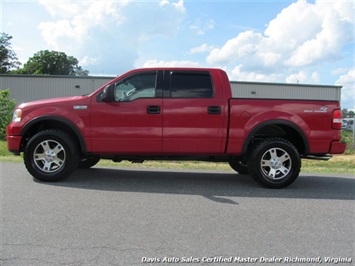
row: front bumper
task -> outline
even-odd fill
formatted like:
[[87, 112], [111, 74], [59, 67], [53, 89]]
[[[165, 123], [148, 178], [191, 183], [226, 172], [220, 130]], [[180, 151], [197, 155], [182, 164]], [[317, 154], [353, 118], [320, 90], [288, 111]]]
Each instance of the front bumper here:
[[6, 137], [7, 139], [7, 144], [8, 150], [12, 153], [16, 155], [19, 155], [21, 150], [21, 144], [22, 136], [11, 136], [11, 135]]

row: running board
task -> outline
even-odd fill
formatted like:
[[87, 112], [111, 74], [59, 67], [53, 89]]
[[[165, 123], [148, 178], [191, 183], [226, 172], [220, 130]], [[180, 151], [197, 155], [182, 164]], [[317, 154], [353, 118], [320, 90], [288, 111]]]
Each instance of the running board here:
[[304, 159], [317, 160], [322, 160], [326, 161], [332, 158], [332, 156], [330, 155], [303, 155], [300, 157]]

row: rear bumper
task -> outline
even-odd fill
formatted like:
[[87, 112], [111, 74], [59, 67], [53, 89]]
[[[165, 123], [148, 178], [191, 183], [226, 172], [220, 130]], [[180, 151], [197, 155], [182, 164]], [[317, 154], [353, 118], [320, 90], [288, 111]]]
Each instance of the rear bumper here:
[[22, 136], [7, 136], [7, 146], [9, 151], [16, 155], [18, 155], [20, 154], [20, 150], [21, 144]]
[[334, 141], [333, 143], [332, 141], [330, 148], [330, 152], [328, 153], [333, 154], [343, 154], [345, 151], [346, 147], [346, 143], [344, 142]]
[[343, 154], [345, 151], [346, 147], [346, 143], [344, 142], [335, 141], [330, 144], [330, 150], [328, 154], [312, 154], [302, 155], [301, 157], [305, 159], [320, 160], [328, 160], [332, 158], [332, 155], [330, 154]]

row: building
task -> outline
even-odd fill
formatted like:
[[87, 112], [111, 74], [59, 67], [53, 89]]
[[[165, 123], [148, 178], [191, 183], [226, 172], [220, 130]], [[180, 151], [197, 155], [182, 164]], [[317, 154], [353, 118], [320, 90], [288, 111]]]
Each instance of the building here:
[[88, 76], [66, 76], [44, 75], [18, 75], [0, 74], [0, 90], [10, 90], [10, 99], [14, 99], [18, 104], [35, 100], [58, 97], [69, 96], [77, 96], [87, 94], [92, 92], [111, 80], [116, 77]]
[[[15, 99], [17, 104], [30, 101], [57, 97], [82, 95], [91, 93], [116, 77], [90, 76], [66, 76], [44, 75], [18, 75], [0, 74], [0, 90], [5, 90], [9, 89], [10, 93], [10, 99]], [[231, 85], [233, 97], [240, 98], [285, 99], [294, 99], [303, 100], [307, 99], [316, 100], [333, 100], [340, 101], [341, 93], [341, 86], [308, 85], [302, 84], [274, 83], [247, 82], [237, 81], [232, 81]]]
[[232, 81], [231, 83], [232, 93], [233, 97], [240, 98], [246, 98], [250, 99], [254, 98], [265, 99], [286, 99], [309, 100], [313, 100], [340, 101], [341, 97], [341, 86], [321, 85], [298, 84], [282, 83], [275, 83], [253, 82]]

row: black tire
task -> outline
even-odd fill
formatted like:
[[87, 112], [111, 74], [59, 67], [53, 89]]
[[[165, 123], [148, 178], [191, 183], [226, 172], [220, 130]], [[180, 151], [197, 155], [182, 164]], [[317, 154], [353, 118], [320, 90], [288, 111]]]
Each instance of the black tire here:
[[54, 130], [50, 129], [39, 132], [30, 139], [26, 146], [24, 154], [24, 162], [27, 169], [32, 176], [37, 179], [44, 182], [53, 182], [62, 180], [72, 174], [78, 166], [79, 160], [78, 148], [70, 135], [60, 130]]
[[100, 157], [98, 156], [90, 156], [80, 161], [79, 164], [78, 168], [83, 169], [87, 169], [92, 167], [97, 164], [100, 160]]
[[264, 187], [271, 188], [282, 188], [288, 186], [294, 182], [299, 175], [301, 167], [301, 160], [298, 151], [292, 143], [284, 139], [278, 138], [271, 138], [273, 139], [268, 139], [258, 144], [251, 153], [248, 163], [249, 172], [253, 179]]
[[249, 174], [249, 170], [247, 164], [243, 162], [237, 158], [233, 158], [229, 160], [229, 164], [231, 168], [240, 174]]

